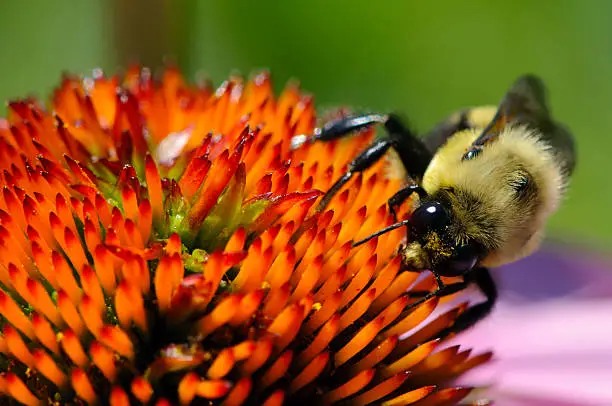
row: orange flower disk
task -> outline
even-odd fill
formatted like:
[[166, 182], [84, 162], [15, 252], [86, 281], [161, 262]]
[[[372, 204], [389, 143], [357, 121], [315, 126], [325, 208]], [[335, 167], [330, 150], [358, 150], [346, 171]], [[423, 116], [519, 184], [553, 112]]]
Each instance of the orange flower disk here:
[[444, 405], [460, 401], [470, 389], [451, 387], [450, 379], [490, 358], [488, 353], [474, 357], [454, 346], [437, 352], [439, 333], [453, 323], [465, 304], [424, 323], [438, 305], [436, 298], [416, 306], [410, 292], [433, 289], [433, 279], [402, 268], [398, 249], [406, 232], [400, 229], [352, 249], [352, 243], [393, 222], [385, 201], [401, 186], [399, 180], [387, 178], [384, 161], [352, 179], [322, 212], [315, 209], [320, 197], [345, 170], [350, 160], [374, 138], [371, 130], [340, 141], [307, 144], [293, 152], [289, 147], [292, 135], [313, 133], [315, 118], [313, 100], [291, 84], [276, 99], [267, 73], [246, 81], [234, 77], [215, 90], [208, 85], [188, 86], [175, 68], [168, 68], [157, 82], [147, 69], [131, 68], [122, 79], [95, 72], [92, 79], [65, 78], [47, 111], [33, 100], [10, 102], [8, 118], [0, 122], [0, 275], [1, 351], [0, 400], [14, 399], [26, 405], [104, 403], [114, 405], [147, 404], [297, 405], [302, 404]]

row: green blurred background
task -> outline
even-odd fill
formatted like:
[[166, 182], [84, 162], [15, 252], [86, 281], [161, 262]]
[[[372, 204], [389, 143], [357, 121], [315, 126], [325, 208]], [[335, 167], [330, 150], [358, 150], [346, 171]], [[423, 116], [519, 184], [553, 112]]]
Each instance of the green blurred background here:
[[3, 2], [0, 13], [0, 96], [1, 100], [33, 94], [44, 98], [59, 80], [62, 71], [88, 74], [92, 68], [101, 67], [111, 72], [136, 60], [158, 68], [164, 55], [172, 56], [191, 79], [198, 72], [205, 72], [217, 83], [236, 71], [247, 74], [254, 69], [270, 68], [279, 89], [289, 78], [299, 78], [304, 89], [315, 94], [319, 107], [349, 105], [361, 109], [382, 111], [397, 110], [409, 115], [412, 126], [423, 131], [460, 106], [496, 103], [516, 76], [527, 71], [541, 75], [550, 87], [553, 112], [571, 127], [577, 138], [580, 160], [567, 201], [551, 222], [549, 236], [606, 250], [612, 242], [612, 189], [609, 182], [612, 166], [612, 47], [611, 2], [597, 1], [582, 2], [567, 0], [492, 2], [484, 0], [465, 2], [446, 0], [431, 2], [354, 0], [349, 1], [238, 1], [103, 0], [53, 2], [34, 0], [25, 2]]

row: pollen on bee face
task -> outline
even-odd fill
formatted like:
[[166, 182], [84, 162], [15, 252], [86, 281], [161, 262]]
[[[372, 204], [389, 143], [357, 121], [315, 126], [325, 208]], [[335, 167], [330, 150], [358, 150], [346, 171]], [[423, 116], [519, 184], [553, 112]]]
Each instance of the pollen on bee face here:
[[2, 314], [0, 400], [36, 405], [46, 402], [127, 405], [131, 402], [186, 405], [195, 402], [219, 402], [228, 405], [333, 404], [348, 401], [352, 404], [447, 404], [463, 398], [469, 390], [452, 388], [452, 377], [489, 359], [448, 353], [435, 355], [441, 340], [435, 339], [465, 308], [453, 308], [431, 323], [423, 322], [437, 308], [436, 298], [415, 306], [409, 290], [434, 286], [414, 285], [418, 274], [404, 269], [399, 249], [406, 231], [397, 229], [353, 249], [352, 242], [394, 222], [385, 202], [400, 186], [400, 180], [386, 178], [384, 163], [376, 165], [346, 185], [325, 210], [317, 210], [318, 201], [357, 153], [373, 139], [373, 131], [327, 143], [307, 142], [316, 125], [314, 101], [292, 84], [276, 97], [267, 72], [248, 80], [233, 78], [218, 88], [189, 85], [172, 66], [157, 80], [146, 68], [133, 67], [123, 76], [108, 77], [100, 72], [84, 81], [67, 75], [53, 95], [50, 114], [33, 100], [10, 102], [6, 128], [0, 128], [0, 176], [3, 188], [0, 202], [0, 310]]

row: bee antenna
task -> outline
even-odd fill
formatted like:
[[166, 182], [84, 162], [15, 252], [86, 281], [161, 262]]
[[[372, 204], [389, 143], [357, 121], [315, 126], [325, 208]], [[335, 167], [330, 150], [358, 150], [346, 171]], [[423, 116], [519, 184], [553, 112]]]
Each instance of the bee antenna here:
[[376, 237], [394, 230], [403, 226], [407, 226], [410, 222], [408, 220], [404, 220], [399, 222], [398, 222], [382, 229], [361, 240], [354, 243], [353, 243], [352, 247], [356, 247], [365, 243]]

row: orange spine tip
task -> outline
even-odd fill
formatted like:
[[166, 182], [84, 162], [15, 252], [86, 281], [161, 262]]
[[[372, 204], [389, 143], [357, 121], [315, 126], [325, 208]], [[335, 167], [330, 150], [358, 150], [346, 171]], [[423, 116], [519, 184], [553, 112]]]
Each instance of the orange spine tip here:
[[460, 308], [455, 308], [439, 316], [435, 319], [429, 322], [421, 328], [402, 340], [398, 346], [397, 351], [407, 352], [421, 343], [430, 339], [444, 329], [450, 327], [460, 313]]
[[200, 380], [199, 376], [193, 372], [189, 372], [182, 378], [178, 386], [178, 393], [179, 401], [181, 405], [190, 405], [194, 398], [195, 398], [198, 387]]
[[271, 246], [262, 253], [258, 248], [254, 248], [252, 252], [250, 249], [245, 259], [244, 264], [235, 281], [236, 287], [243, 291], [251, 291], [260, 288], [271, 263], [273, 250]]
[[255, 313], [259, 307], [265, 295], [265, 291], [261, 289], [254, 291], [250, 292], [245, 295], [242, 300], [239, 308], [234, 316], [230, 321], [229, 324], [233, 326], [237, 326], [248, 321]]
[[84, 231], [85, 241], [88, 248], [91, 249], [94, 247], [98, 246], [101, 242], [99, 231], [96, 228], [91, 218], [86, 218], [84, 225]]
[[379, 314], [385, 318], [385, 327], [393, 323], [400, 315], [405, 308], [409, 301], [408, 295], [404, 295], [399, 298], [392, 303], [384, 310]]
[[493, 352], [492, 351], [477, 355], [471, 358], [459, 365], [453, 368], [452, 372], [455, 377], [465, 372], [491, 360], [493, 356]]
[[60, 388], [64, 386], [67, 378], [64, 373], [60, 370], [55, 362], [44, 350], [40, 349], [35, 349], [33, 353], [34, 363], [34, 367], [44, 375], [48, 379]]
[[359, 406], [364, 406], [376, 401], [388, 395], [400, 387], [408, 377], [410, 373], [400, 373], [382, 382], [373, 388], [353, 399], [352, 404]]
[[38, 406], [43, 405], [43, 402], [31, 393], [31, 392], [19, 377], [10, 371], [5, 377], [6, 387], [8, 394], [18, 401], [28, 406]]
[[319, 309], [311, 316], [306, 325], [308, 331], [312, 332], [316, 330], [331, 317], [336, 312], [339, 307], [342, 295], [342, 291], [335, 291], [331, 296], [327, 297]]
[[229, 252], [242, 251], [246, 240], [246, 231], [244, 227], [239, 227], [232, 235], [227, 243], [225, 248], [225, 252]]
[[280, 288], [284, 284], [288, 282], [295, 265], [296, 261], [295, 251], [292, 246], [287, 246], [276, 258], [273, 262], [268, 271], [266, 279], [269, 282], [272, 289]]
[[353, 275], [357, 274], [359, 270], [363, 267], [363, 264], [366, 264], [376, 252], [376, 248], [378, 243], [378, 238], [374, 238], [365, 244], [357, 248], [353, 251], [354, 253], [348, 262], [348, 266], [349, 274]]
[[130, 402], [127, 394], [126, 393], [122, 388], [118, 387], [113, 387], [110, 394], [110, 406], [130, 406]]
[[[223, 276], [227, 268], [223, 265], [224, 259], [224, 254], [220, 251], [215, 251], [209, 256], [207, 261], [204, 267], [204, 276], [207, 280], [211, 282], [213, 291], [216, 291]], [[180, 269], [176, 268], [177, 272]]]
[[35, 240], [34, 238], [30, 237], [30, 240], [32, 240], [32, 252], [34, 261], [38, 269], [41, 274], [46, 280], [55, 290], [59, 290], [59, 286], [54, 270], [53, 272], [50, 257], [50, 252], [47, 247], [43, 247], [43, 245]]
[[427, 356], [423, 358], [423, 363], [414, 369], [415, 373], [423, 372], [429, 370], [434, 370], [444, 365], [454, 364], [454, 360], [458, 354], [463, 354], [461, 355], [462, 359], [461, 362], [467, 358], [470, 355], [468, 354], [459, 353], [459, 345], [455, 345], [444, 349], [433, 354], [427, 354]]
[[316, 379], [321, 373], [327, 365], [330, 357], [329, 352], [325, 352], [320, 354], [311, 361], [292, 381], [290, 385], [290, 392], [294, 393], [306, 385], [310, 383]]
[[233, 351], [234, 357], [236, 361], [241, 361], [249, 358], [257, 348], [257, 343], [253, 341], [245, 341], [233, 347]]
[[78, 397], [86, 402], [90, 404], [95, 404], [97, 400], [97, 397], [89, 379], [86, 373], [81, 369], [74, 369], [71, 374], [71, 381], [72, 385]]
[[152, 397], [154, 392], [153, 388], [148, 380], [141, 376], [134, 378], [131, 384], [131, 392], [138, 401], [144, 404], [148, 404]]
[[242, 299], [243, 295], [239, 294], [233, 294], [221, 301], [210, 314], [204, 317], [200, 322], [200, 332], [205, 337], [213, 331], [230, 320], [235, 315], [239, 308], [240, 302]]
[[301, 318], [303, 314], [303, 310], [300, 305], [296, 304], [292, 304], [281, 311], [268, 327], [267, 331], [277, 337], [277, 343], [279, 338], [291, 333], [291, 327], [295, 325], [296, 321], [301, 323]]
[[191, 201], [198, 191], [202, 184], [205, 180], [209, 170], [210, 170], [212, 163], [206, 156], [196, 156], [192, 158], [183, 172], [179, 181], [179, 186], [183, 195], [187, 201]]
[[201, 381], [197, 384], [196, 393], [197, 396], [207, 399], [217, 399], [222, 397], [226, 395], [229, 391], [231, 387], [231, 383], [227, 381], [219, 380], [214, 380], [210, 381]]
[[[381, 406], [400, 406], [412, 404], [424, 398], [434, 391], [437, 388], [434, 386], [426, 386], [408, 392], [394, 398], [381, 403]], [[439, 402], [434, 404], [440, 404]]]
[[127, 333], [117, 326], [106, 325], [101, 329], [100, 336], [100, 341], [108, 347], [112, 349], [122, 356], [132, 360], [134, 357], [134, 348], [131, 340]]
[[147, 313], [145, 306], [144, 299], [141, 291], [134, 287], [129, 290], [130, 294], [131, 312], [135, 325], [144, 332], [148, 332], [148, 328]]
[[98, 337], [101, 329], [103, 325], [102, 317], [99, 309], [97, 305], [91, 297], [85, 294], [82, 298], [79, 308], [79, 312], [82, 316], [83, 321], [88, 329], [94, 336], [94, 337]]
[[[313, 241], [317, 235], [317, 227], [311, 227], [302, 233], [299, 237], [294, 245], [294, 248], [296, 253], [296, 257], [303, 258], [307, 249], [310, 247]], [[324, 232], [324, 230], [321, 231]]]
[[[325, 236], [326, 232], [325, 228], [317, 232], [315, 227], [313, 227], [310, 232], [315, 236], [312, 236], [307, 232], [302, 235], [295, 245], [296, 256], [300, 256], [302, 259], [296, 270], [293, 273], [292, 282], [297, 283], [298, 279], [302, 276], [307, 266], [320, 256], [324, 259]], [[301, 251], [302, 255], [298, 255]]]
[[114, 298], [114, 302], [115, 312], [117, 316], [119, 323], [123, 329], [128, 329], [131, 327], [131, 323], [133, 319], [133, 316], [131, 304], [131, 289], [128, 282], [124, 280], [119, 285], [116, 291]]
[[7, 210], [13, 217], [17, 222], [17, 223], [22, 230], [26, 229], [26, 224], [24, 213], [19, 202], [16, 197], [6, 185], [3, 189], [3, 195], [4, 201], [6, 205]]
[[[52, 261], [60, 288], [67, 294], [73, 304], [78, 304], [81, 299], [81, 290], [74, 277], [72, 271], [63, 256], [58, 251], [52, 251]], [[62, 310], [60, 306], [60, 313]]]
[[354, 364], [351, 368], [352, 373], [355, 374], [361, 371], [372, 368], [379, 365], [381, 363], [389, 356], [396, 346], [399, 340], [397, 336], [392, 336], [385, 339], [365, 356]]
[[46, 318], [37, 313], [33, 313], [32, 318], [32, 323], [34, 332], [38, 341], [55, 354], [57, 355], [59, 351], [59, 348], [56, 335], [53, 330], [50, 324], [46, 319]]
[[337, 334], [339, 330], [339, 322], [340, 318], [337, 313], [324, 324], [308, 347], [298, 355], [298, 358], [300, 365], [305, 365], [311, 361], [315, 356], [323, 351]]
[[97, 276], [93, 268], [89, 265], [85, 265], [81, 271], [81, 282], [84, 292], [91, 300], [96, 309], [100, 314], [104, 311], [105, 307], [104, 295]]
[[145, 158], [145, 174], [149, 197], [151, 204], [153, 216], [156, 219], [160, 219], [163, 213], [163, 198], [161, 180], [157, 167], [152, 157], [148, 153]]
[[417, 307], [409, 314], [390, 328], [385, 331], [384, 336], [387, 337], [394, 335], [401, 335], [401, 334], [411, 330], [425, 320], [435, 309], [438, 302], [438, 298], [434, 297], [423, 303]]
[[199, 194], [195, 197], [195, 201], [188, 215], [190, 225], [195, 228], [199, 226], [209, 213], [217, 201], [218, 198], [227, 185], [230, 179], [233, 177], [238, 165], [239, 156], [233, 153], [231, 157], [226, 149], [214, 162], [204, 184], [201, 189]]
[[297, 301], [303, 298], [308, 294], [313, 291], [318, 282], [320, 277], [323, 261], [323, 257], [324, 256], [320, 255], [314, 259], [312, 263], [310, 263], [301, 276], [297, 285], [291, 296], [291, 302]]
[[352, 239], [356, 234], [366, 218], [367, 210], [366, 206], [363, 206], [355, 213], [347, 217], [349, 218], [344, 222], [338, 236], [338, 243], [343, 244]]
[[323, 285], [319, 288], [315, 294], [315, 300], [320, 302], [329, 297], [335, 292], [337, 292], [345, 280], [347, 270], [346, 265], [342, 265], [331, 275], [326, 278], [324, 276], [323, 281], [324, 279]]
[[93, 251], [93, 255], [96, 273], [100, 281], [102, 287], [107, 296], [111, 296], [114, 292], [116, 284], [116, 276], [113, 267], [113, 259], [109, 251], [102, 245], [97, 245]]
[[124, 212], [126, 218], [132, 219], [133, 221], [137, 220], [139, 216], [138, 209], [138, 203], [136, 193], [130, 186], [126, 185], [121, 189], [121, 194]]
[[262, 195], [270, 192], [272, 188], [272, 174], [268, 173], [259, 179], [253, 190], [252, 195], [256, 196], [258, 195]]
[[9, 352], [23, 364], [29, 367], [33, 367], [34, 360], [32, 355], [28, 348], [21, 337], [18, 331], [13, 328], [8, 324], [3, 327], [3, 332], [5, 341]]
[[16, 328], [29, 338], [34, 339], [34, 333], [30, 319], [24, 315], [20, 308], [8, 294], [1, 290], [0, 291], [0, 313]]
[[165, 249], [166, 253], [169, 255], [177, 253], [181, 253], [182, 245], [182, 243], [179, 235], [175, 233], [174, 233], [168, 238], [167, 243]]
[[154, 278], [155, 294], [157, 300], [157, 304], [160, 311], [163, 314], [167, 312], [170, 306], [173, 291], [175, 287], [174, 284], [174, 278], [172, 274], [172, 260], [170, 256], [167, 255], [162, 257], [156, 269]]
[[380, 297], [383, 292], [388, 288], [396, 276], [399, 271], [400, 266], [401, 262], [401, 256], [397, 255], [390, 261], [377, 273], [373, 282], [372, 281], [371, 287], [377, 290], [376, 298]]
[[269, 290], [268, 296], [265, 301], [266, 302], [263, 308], [263, 312], [265, 316], [272, 317], [278, 315], [285, 306], [289, 298], [290, 292], [290, 285], [287, 283], [277, 289]]
[[285, 394], [282, 390], [277, 390], [270, 395], [263, 404], [262, 406], [281, 406], [284, 404]]
[[328, 405], [339, 401], [353, 395], [366, 387], [372, 380], [375, 374], [375, 369], [369, 369], [361, 372], [339, 387], [330, 391], [324, 396], [324, 400]]
[[229, 393], [224, 401], [220, 406], [239, 406], [244, 404], [250, 393], [252, 389], [253, 385], [251, 379], [247, 378], [242, 378], [234, 385], [232, 389]]
[[342, 315], [340, 322], [340, 329], [343, 330], [345, 329], [363, 315], [369, 307], [374, 299], [376, 293], [376, 289], [370, 289], [366, 292], [365, 292], [358, 297]]
[[139, 215], [138, 220], [139, 231], [145, 244], [149, 239], [151, 234], [153, 215], [152, 214], [152, 207], [150, 201], [144, 198], [138, 208]]
[[[342, 299], [341, 306], [345, 306], [352, 302], [356, 295], [360, 293], [366, 286], [370, 281], [374, 274], [376, 268], [377, 260], [377, 256], [375, 253], [370, 259], [355, 276], [354, 275], [349, 284], [346, 288]], [[371, 299], [374, 300], [375, 291]]]
[[87, 265], [87, 260], [80, 241], [76, 234], [69, 228], [65, 226], [64, 231], [65, 250], [73, 265], [77, 269], [81, 269], [86, 263]]
[[269, 387], [277, 381], [283, 376], [284, 376], [291, 364], [293, 357], [292, 351], [286, 351], [280, 355], [274, 363], [270, 366], [262, 377], [259, 384], [259, 388], [262, 389]]
[[90, 354], [93, 362], [103, 374], [110, 383], [114, 382], [116, 376], [117, 370], [115, 363], [115, 358], [112, 352], [102, 345], [101, 343], [95, 341], [90, 344]]
[[86, 355], [84, 350], [77, 335], [71, 330], [65, 330], [61, 337], [61, 343], [62, 347], [70, 359], [73, 363], [81, 368], [85, 368], [89, 362], [88, 356]]
[[234, 366], [235, 360], [233, 349], [227, 348], [220, 352], [210, 366], [207, 372], [207, 377], [213, 380], [220, 379], [226, 376], [231, 370]]
[[97, 211], [99, 218], [103, 226], [108, 227], [112, 222], [112, 217], [109, 205], [105, 199], [101, 194], [96, 194], [95, 199], [94, 197], [96, 211]]
[[380, 331], [384, 323], [384, 317], [378, 317], [367, 324], [343, 347], [335, 354], [335, 366], [341, 366], [352, 358], [372, 341]]
[[393, 375], [410, 369], [422, 361], [432, 353], [439, 343], [439, 340], [433, 340], [419, 346], [407, 354], [384, 368], [383, 373], [385, 377]]
[[[389, 305], [393, 301], [406, 292], [418, 277], [418, 273], [412, 272], [402, 272], [394, 278], [390, 285], [384, 291], [373, 303], [370, 311], [373, 313], [377, 313], [381, 311]], [[378, 285], [375, 280], [374, 286], [375, 284], [378, 292]]]
[[[352, 243], [348, 242], [336, 250], [331, 250], [325, 257], [324, 264], [322, 272], [323, 277], [326, 278], [330, 276], [330, 274], [342, 266], [346, 267], [345, 263], [348, 258]], [[327, 245], [329, 247], [334, 244], [332, 243]], [[330, 236], [330, 233], [327, 234]], [[332, 232], [333, 235], [333, 229]]]
[[270, 339], [266, 339], [256, 343], [256, 349], [248, 359], [239, 367], [244, 376], [251, 375], [265, 364], [269, 359], [272, 353], [273, 347], [272, 341]]
[[124, 222], [124, 229], [126, 233], [127, 237], [130, 242], [132, 246], [138, 249], [144, 249], [144, 242], [143, 237], [140, 233], [140, 231], [135, 222], [131, 219], [126, 219]]

